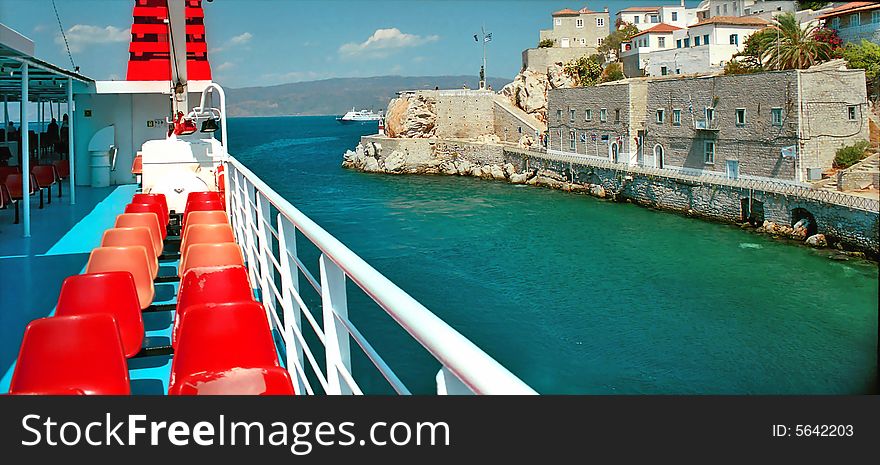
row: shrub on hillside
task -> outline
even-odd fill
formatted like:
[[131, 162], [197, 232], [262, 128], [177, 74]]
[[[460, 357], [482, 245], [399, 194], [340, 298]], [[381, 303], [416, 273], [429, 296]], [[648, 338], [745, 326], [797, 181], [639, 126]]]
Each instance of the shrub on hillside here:
[[539, 42], [538, 47], [541, 48], [548, 48], [553, 47], [554, 43], [553, 39], [544, 39]]
[[837, 150], [833, 165], [835, 168], [844, 169], [849, 167], [855, 164], [864, 158], [866, 154], [866, 150], [869, 146], [868, 141], [860, 141], [853, 145], [844, 147]]

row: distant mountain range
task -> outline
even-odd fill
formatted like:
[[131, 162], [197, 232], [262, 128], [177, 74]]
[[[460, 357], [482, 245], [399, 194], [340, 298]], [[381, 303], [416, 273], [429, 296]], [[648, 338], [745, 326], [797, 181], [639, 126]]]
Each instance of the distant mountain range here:
[[[478, 79], [473, 76], [426, 76], [420, 77], [383, 76], [364, 78], [338, 78], [261, 87], [233, 88], [226, 89], [227, 101], [227, 111], [230, 116], [330, 115], [342, 115], [353, 107], [360, 109], [385, 110], [390, 99], [394, 98], [397, 92], [403, 90], [430, 89], [458, 89], [466, 85], [472, 89], [478, 88]], [[497, 91], [512, 80], [502, 78], [489, 78], [489, 84]]]

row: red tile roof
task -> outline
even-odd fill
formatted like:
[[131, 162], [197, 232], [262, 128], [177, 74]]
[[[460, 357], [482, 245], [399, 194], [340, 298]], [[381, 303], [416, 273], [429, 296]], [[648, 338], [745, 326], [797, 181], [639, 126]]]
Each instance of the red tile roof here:
[[646, 12], [659, 11], [660, 7], [654, 6], [655, 7], [647, 6], [645, 7], [630, 7], [619, 10], [619, 12]]
[[880, 9], [880, 2], [850, 2], [833, 9], [829, 12], [819, 17], [818, 19], [825, 19], [852, 13], [877, 9]]
[[561, 10], [553, 13], [552, 16], [562, 16], [579, 15], [579, 13], [578, 12], [568, 8]]
[[632, 36], [635, 37], [640, 36], [645, 34], [654, 33], [671, 33], [677, 30], [681, 30], [682, 28], [672, 25], [664, 23], [660, 23], [660, 24], [638, 33]]
[[694, 27], [709, 24], [731, 25], [754, 26], [766, 26], [771, 24], [771, 22], [756, 16], [739, 17], [729, 16], [714, 16], [689, 27]]

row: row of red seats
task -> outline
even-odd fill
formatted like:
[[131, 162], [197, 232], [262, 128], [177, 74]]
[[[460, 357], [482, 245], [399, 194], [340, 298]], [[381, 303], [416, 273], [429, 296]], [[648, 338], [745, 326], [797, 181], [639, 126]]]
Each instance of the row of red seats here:
[[[144, 340], [144, 325], [141, 311], [151, 307], [154, 295], [154, 283], [171, 218], [163, 195], [136, 194], [112, 229], [105, 231], [100, 247], [91, 252], [85, 274], [68, 277], [62, 285], [55, 316], [32, 321], [26, 329], [10, 389], [12, 394], [130, 394], [130, 383], [126, 360], [139, 354]], [[240, 248], [235, 242], [223, 206], [214, 193], [192, 193], [188, 199], [181, 236], [181, 280], [175, 312], [172, 340], [173, 354], [169, 390], [171, 395], [214, 394], [294, 394], [289, 373], [280, 366], [264, 307], [254, 300]]]
[[[59, 160], [50, 165], [32, 165], [30, 176], [29, 196], [35, 196], [39, 194], [40, 198], [39, 208], [44, 208], [44, 196], [42, 192], [46, 191], [49, 205], [52, 201], [52, 186], [57, 185], [57, 197], [62, 197], [62, 182], [70, 177], [70, 168], [68, 160]], [[15, 224], [19, 224], [19, 213], [18, 202], [25, 198], [23, 191], [23, 176], [19, 167], [0, 166], [0, 209], [4, 209], [9, 205], [13, 205], [15, 209]]]

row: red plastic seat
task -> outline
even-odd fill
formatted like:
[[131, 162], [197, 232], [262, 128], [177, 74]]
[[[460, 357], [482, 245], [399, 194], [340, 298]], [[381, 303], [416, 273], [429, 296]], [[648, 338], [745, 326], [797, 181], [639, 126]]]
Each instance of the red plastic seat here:
[[159, 262], [154, 250], [150, 230], [145, 227], [136, 227], [134, 228], [112, 228], [105, 231], [102, 237], [101, 247], [115, 247], [138, 246], [143, 246], [147, 253], [147, 257], [153, 279], [158, 276], [159, 266]]
[[198, 224], [229, 224], [229, 219], [225, 211], [219, 211], [213, 210], [211, 211], [195, 211], [190, 213], [187, 218], [187, 224], [181, 231], [181, 238], [185, 235], [187, 230], [192, 226]]
[[10, 386], [10, 394], [23, 394], [46, 393], [57, 394], [130, 395], [130, 383], [127, 365], [117, 325], [112, 315], [105, 313], [45, 318], [32, 321], [26, 328]]
[[183, 218], [183, 222], [182, 226], [185, 227], [187, 218], [190, 213], [197, 211], [224, 211], [225, 206], [224, 203], [219, 200], [208, 200], [206, 201], [200, 201], [188, 202], [185, 208]]
[[165, 195], [163, 194], [154, 194], [138, 193], [133, 195], [132, 204], [156, 204], [160, 206], [163, 214], [163, 218], [159, 223], [168, 225], [170, 216]]
[[70, 178], [70, 169], [69, 160], [57, 160], [53, 162], [54, 167], [55, 165], [57, 176], [62, 180]]
[[20, 171], [18, 167], [0, 166], [0, 184], [4, 184], [8, 176], [14, 174], [20, 174]]
[[153, 240], [153, 246], [157, 256], [161, 255], [164, 247], [160, 227], [159, 221], [155, 214], [151, 213], [127, 213], [118, 215], [115, 224], [115, 228], [142, 227], [147, 227], [151, 232], [151, 236]]
[[104, 313], [113, 315], [119, 329], [125, 356], [130, 358], [140, 351], [144, 337], [144, 325], [135, 282], [131, 273], [120, 271], [112, 272], [96, 273], [70, 276], [63, 281], [56, 309], [56, 316], [68, 316]]
[[210, 304], [217, 304], [229, 302], [246, 302], [254, 300], [253, 294], [246, 269], [241, 266], [221, 266], [219, 267], [207, 267], [193, 268], [187, 271], [180, 283], [172, 336], [172, 345], [176, 347], [180, 327], [189, 308], [197, 305]]
[[[23, 178], [21, 174], [17, 173], [7, 175], [4, 185], [9, 200], [15, 207], [15, 213], [14, 224], [19, 224], [19, 201], [23, 200]], [[36, 195], [37, 191], [36, 183], [32, 176], [30, 177], [29, 194], [31, 196]], [[40, 208], [43, 208], [42, 199], [42, 195], [40, 198]]]
[[134, 175], [142, 175], [143, 164], [142, 161], [142, 155], [139, 154], [134, 157], [131, 168], [131, 173]]
[[167, 224], [166, 213], [164, 213], [161, 205], [154, 203], [129, 203], [125, 208], [125, 213], [151, 213], [155, 214], [159, 223], [161, 236], [163, 240], [167, 237]]
[[180, 328], [180, 335], [173, 359], [168, 393], [172, 395], [181, 394], [184, 379], [191, 376], [207, 373], [234, 375], [235, 369], [246, 368], [265, 368], [280, 367], [264, 307], [256, 302], [241, 302], [237, 303], [209, 304], [194, 306], [189, 309], [185, 319]]
[[215, 191], [202, 191], [200, 192], [192, 192], [188, 193], [186, 203], [208, 201], [220, 201], [221, 199], [220, 193]]
[[92, 250], [86, 268], [86, 273], [94, 273], [114, 271], [129, 271], [134, 278], [141, 310], [149, 307], [154, 297], [155, 290], [146, 251], [143, 246], [129, 246], [125, 247], [100, 247]]
[[183, 377], [177, 384], [175, 395], [295, 395], [290, 374], [286, 369], [278, 367], [268, 368], [234, 368], [223, 373], [206, 372]]
[[183, 234], [180, 247], [181, 257], [185, 257], [190, 246], [197, 244], [205, 244], [235, 242], [233, 230], [229, 224], [200, 224], [198, 225], [192, 225], [188, 226]]
[[38, 188], [47, 190], [48, 198], [48, 204], [51, 204], [52, 194], [52, 186], [56, 184], [56, 175], [54, 166], [50, 165], [36, 165], [31, 168], [31, 172]]
[[200, 267], [231, 266], [244, 266], [244, 262], [241, 249], [237, 244], [228, 242], [217, 244], [195, 244], [190, 246], [185, 256], [182, 256], [179, 266], [179, 277], [183, 277], [189, 269]]

